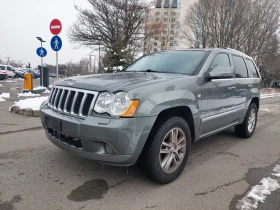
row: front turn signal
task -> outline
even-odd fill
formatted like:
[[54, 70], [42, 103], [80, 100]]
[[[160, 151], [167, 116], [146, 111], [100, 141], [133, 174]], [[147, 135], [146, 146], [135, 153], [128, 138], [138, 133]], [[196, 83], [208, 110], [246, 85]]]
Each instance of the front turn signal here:
[[126, 111], [119, 115], [121, 117], [133, 117], [137, 109], [139, 104], [139, 100], [131, 100], [129, 106]]

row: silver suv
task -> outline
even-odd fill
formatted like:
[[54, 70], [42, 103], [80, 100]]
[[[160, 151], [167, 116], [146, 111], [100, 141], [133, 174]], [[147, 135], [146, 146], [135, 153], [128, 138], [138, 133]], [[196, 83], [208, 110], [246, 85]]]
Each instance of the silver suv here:
[[238, 51], [229, 49], [192, 49], [188, 50], [164, 51], [143, 56], [118, 73], [114, 74], [103, 74], [77, 77], [59, 80], [54, 84], [49, 99], [41, 105], [41, 120], [50, 141], [65, 151], [106, 164], [126, 166], [138, 163], [140, 170], [151, 179], [162, 184], [168, 183], [177, 178], [186, 165], [191, 147], [193, 142], [209, 136], [234, 126], [237, 135], [244, 138], [251, 137], [256, 127], [260, 96], [260, 88], [261, 80], [259, 72], [252, 58]]

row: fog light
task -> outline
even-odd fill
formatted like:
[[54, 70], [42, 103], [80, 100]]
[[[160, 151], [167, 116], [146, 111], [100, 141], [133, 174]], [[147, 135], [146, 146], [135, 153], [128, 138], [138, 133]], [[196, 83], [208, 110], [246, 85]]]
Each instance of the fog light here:
[[106, 144], [106, 151], [110, 154], [112, 154], [113, 149], [112, 148], [109, 144]]

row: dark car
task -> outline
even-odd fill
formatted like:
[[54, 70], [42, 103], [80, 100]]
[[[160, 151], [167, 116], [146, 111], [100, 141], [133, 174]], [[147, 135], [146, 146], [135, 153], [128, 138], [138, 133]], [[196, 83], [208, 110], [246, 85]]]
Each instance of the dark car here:
[[55, 82], [48, 100], [43, 103], [40, 108], [42, 124], [50, 141], [65, 151], [106, 164], [125, 166], [137, 163], [141, 171], [149, 178], [159, 183], [168, 183], [177, 178], [186, 166], [192, 142], [199, 140], [234, 126], [236, 135], [243, 138], [249, 138], [253, 135], [256, 125], [259, 106], [261, 78], [258, 70], [252, 58], [238, 51], [230, 49], [191, 49], [185, 50], [163, 51], [143, 56], [119, 73], [84, 76], [62, 79]]

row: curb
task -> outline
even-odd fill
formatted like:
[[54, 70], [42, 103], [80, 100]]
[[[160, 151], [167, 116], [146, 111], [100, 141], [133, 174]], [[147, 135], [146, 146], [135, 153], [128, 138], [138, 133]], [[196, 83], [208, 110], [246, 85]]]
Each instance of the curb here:
[[25, 109], [20, 109], [20, 107], [18, 106], [12, 106], [9, 111], [16, 114], [20, 114], [21, 115], [34, 117], [39, 118], [40, 114], [39, 110], [33, 110], [29, 108]]

